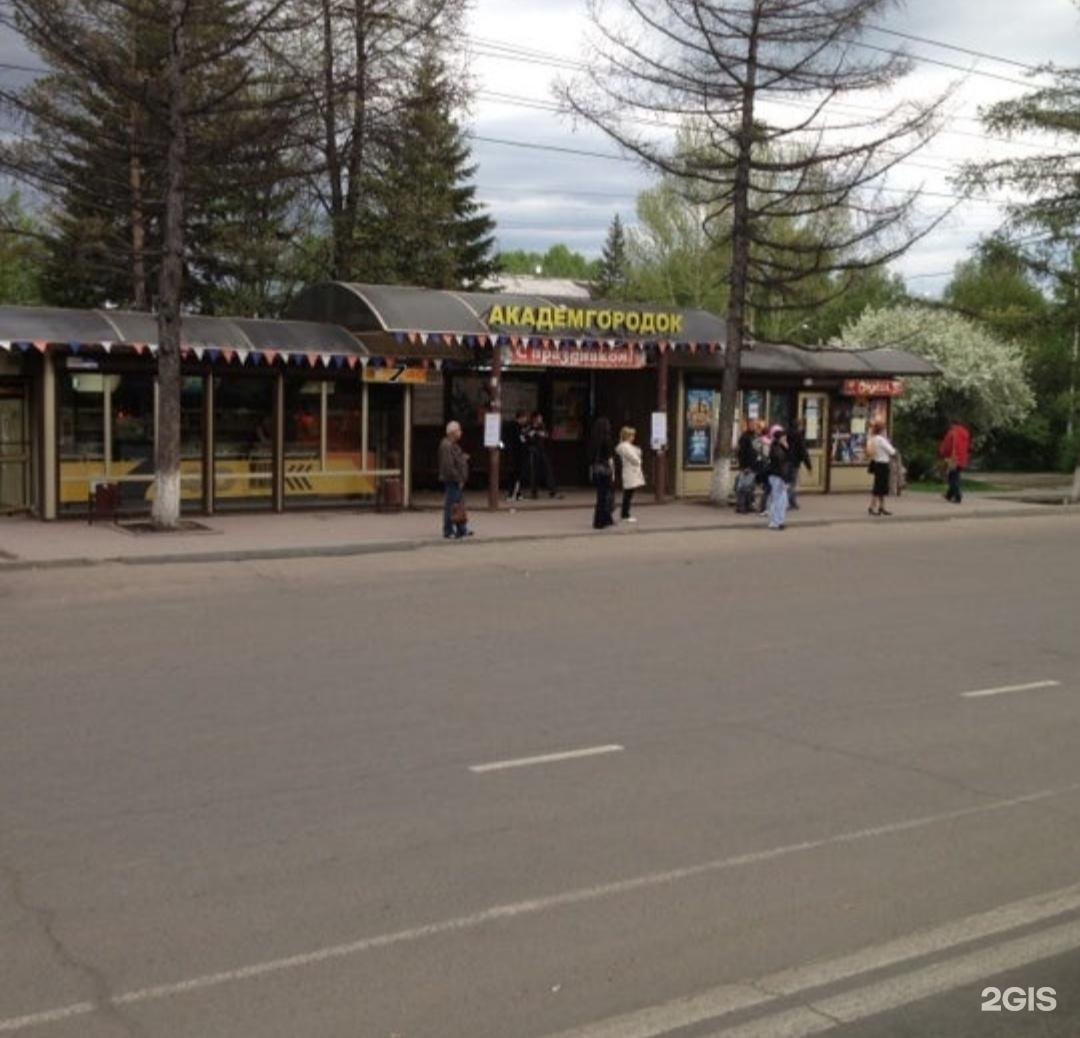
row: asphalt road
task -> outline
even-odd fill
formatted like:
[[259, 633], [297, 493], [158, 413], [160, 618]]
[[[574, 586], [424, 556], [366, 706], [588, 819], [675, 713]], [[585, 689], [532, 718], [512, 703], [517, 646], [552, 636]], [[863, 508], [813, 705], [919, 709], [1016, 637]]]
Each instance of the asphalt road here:
[[[1074, 1035], [1080, 1031], [1080, 518], [1047, 517], [898, 525], [871, 522], [772, 534], [757, 529], [648, 536], [616, 531], [585, 540], [514, 545], [451, 544], [405, 555], [206, 566], [112, 567], [0, 575], [0, 1033], [55, 1038], [116, 1036], [306, 1038], [710, 1038], [721, 1035]], [[986, 986], [1054, 987], [1056, 1009], [981, 1010]]]

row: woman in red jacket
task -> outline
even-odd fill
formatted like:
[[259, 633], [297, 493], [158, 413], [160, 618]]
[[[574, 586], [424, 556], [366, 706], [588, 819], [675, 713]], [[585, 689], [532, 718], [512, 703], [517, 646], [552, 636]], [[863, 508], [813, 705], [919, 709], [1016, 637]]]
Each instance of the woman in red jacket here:
[[946, 500], [958, 504], [962, 501], [961, 474], [968, 467], [971, 435], [969, 431], [961, 422], [953, 421], [939, 446], [939, 457], [944, 460], [947, 471], [948, 487], [945, 496]]

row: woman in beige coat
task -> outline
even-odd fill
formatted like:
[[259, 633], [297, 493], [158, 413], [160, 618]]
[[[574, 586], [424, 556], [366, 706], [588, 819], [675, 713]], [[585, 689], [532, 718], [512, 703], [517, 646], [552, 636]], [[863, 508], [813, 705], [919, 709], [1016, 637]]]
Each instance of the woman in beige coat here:
[[620, 432], [620, 442], [615, 452], [620, 460], [623, 490], [620, 520], [627, 522], [637, 522], [631, 514], [632, 501], [635, 490], [645, 485], [642, 462], [642, 449], [634, 444], [635, 430], [630, 427], [623, 427]]

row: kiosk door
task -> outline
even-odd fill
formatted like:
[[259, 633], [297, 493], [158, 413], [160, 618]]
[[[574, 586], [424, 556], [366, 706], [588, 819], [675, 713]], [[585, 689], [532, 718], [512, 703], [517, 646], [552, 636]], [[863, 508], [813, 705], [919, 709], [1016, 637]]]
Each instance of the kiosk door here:
[[804, 467], [799, 477], [800, 490], [811, 491], [825, 491], [827, 483], [828, 414], [829, 400], [828, 394], [815, 392], [800, 392], [798, 400], [798, 417], [804, 423], [806, 444], [812, 467], [808, 474]]
[[31, 449], [26, 385], [21, 383], [0, 384], [0, 513], [22, 511], [30, 508], [30, 475]]

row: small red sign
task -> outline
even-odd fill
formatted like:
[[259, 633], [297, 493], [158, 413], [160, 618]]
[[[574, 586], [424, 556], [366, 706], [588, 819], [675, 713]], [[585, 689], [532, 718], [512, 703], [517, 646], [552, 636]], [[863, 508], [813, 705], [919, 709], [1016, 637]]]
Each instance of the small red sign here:
[[857, 397], [898, 397], [904, 394], [904, 383], [897, 379], [849, 379], [844, 381], [841, 391], [842, 395]]
[[511, 348], [510, 364], [515, 365], [524, 365], [565, 368], [604, 369], [611, 370], [644, 368], [647, 362], [644, 351], [627, 347], [589, 347], [560, 349], [556, 347], [521, 343]]

